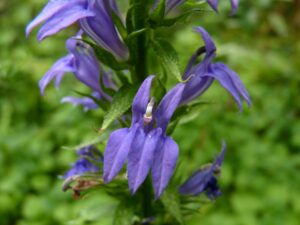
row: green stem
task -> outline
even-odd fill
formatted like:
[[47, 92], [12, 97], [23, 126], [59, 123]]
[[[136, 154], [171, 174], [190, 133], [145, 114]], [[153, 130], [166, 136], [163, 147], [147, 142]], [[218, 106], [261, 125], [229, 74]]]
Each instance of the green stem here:
[[142, 189], [142, 196], [143, 218], [147, 218], [151, 216], [152, 216], [152, 197], [153, 199], [152, 192], [152, 188], [150, 176], [148, 176], [143, 184]]
[[[147, 32], [141, 32], [132, 39], [134, 39], [133, 50], [135, 52], [132, 52], [134, 56], [133, 58], [134, 62], [133, 61], [134, 66], [136, 79], [140, 82], [141, 82], [148, 76], [147, 71], [147, 46], [146, 48], [147, 40]], [[147, 17], [149, 9], [148, 5], [143, 3], [139, 0], [132, 0], [132, 3], [136, 5], [135, 6], [133, 13], [133, 23], [134, 31], [131, 33], [138, 32], [145, 29], [146, 27]]]

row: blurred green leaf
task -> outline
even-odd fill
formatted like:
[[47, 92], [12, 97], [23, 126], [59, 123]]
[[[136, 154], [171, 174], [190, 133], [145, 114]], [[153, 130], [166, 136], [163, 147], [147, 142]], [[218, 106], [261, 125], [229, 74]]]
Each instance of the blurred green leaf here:
[[136, 221], [135, 214], [135, 206], [133, 202], [132, 202], [130, 198], [128, 199], [129, 198], [122, 200], [116, 209], [114, 217], [114, 220], [113, 225], [132, 225]]
[[165, 190], [164, 194], [161, 197], [161, 201], [163, 204], [167, 212], [171, 214], [177, 221], [178, 223], [183, 224], [184, 224], [183, 218], [180, 207], [180, 200], [178, 194], [178, 193], [169, 190]]

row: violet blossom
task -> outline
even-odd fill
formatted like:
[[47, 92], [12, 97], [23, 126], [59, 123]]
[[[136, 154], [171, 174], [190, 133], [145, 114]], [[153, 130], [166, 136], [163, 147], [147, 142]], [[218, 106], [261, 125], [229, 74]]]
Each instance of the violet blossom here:
[[94, 146], [90, 145], [77, 150], [76, 152], [79, 157], [76, 161], [72, 166], [72, 167], [69, 171], [65, 173], [64, 178], [66, 179], [76, 175], [82, 175], [86, 173], [95, 173], [100, 172], [100, 169], [99, 165], [95, 165], [98, 163], [102, 163], [103, 161], [103, 157], [102, 153]]
[[110, 136], [104, 154], [104, 180], [107, 184], [119, 173], [126, 161], [128, 161], [127, 169], [129, 189], [133, 195], [146, 178], [150, 168], [152, 172], [152, 179], [156, 199], [160, 196], [166, 187], [174, 171], [178, 155], [178, 146], [175, 141], [166, 135], [166, 129], [173, 114], [179, 103], [184, 86], [184, 84], [178, 84], [167, 93], [156, 108], [152, 97], [150, 101], [150, 90], [152, 81], [155, 76], [150, 76], [141, 85], [134, 99], [132, 106], [132, 123], [130, 128], [124, 128], [116, 130]]
[[[106, 87], [114, 89], [116, 88], [113, 83], [108, 74], [101, 68], [99, 64], [92, 48], [87, 44], [82, 41], [75, 38], [79, 38], [80, 37], [79, 36], [72, 38], [67, 40], [67, 48], [70, 53], [66, 56], [58, 60], [42, 78], [39, 82], [39, 86], [42, 94], [44, 94], [46, 86], [54, 79], [56, 87], [58, 87], [65, 73], [69, 72], [73, 73], [76, 78], [82, 83], [89, 87], [93, 91], [92, 96], [97, 99], [102, 100], [110, 101], [111, 97], [103, 91], [100, 85], [100, 79], [102, 79], [103, 83]], [[61, 102], [70, 102], [74, 104], [82, 104], [86, 109], [90, 109], [97, 108], [97, 104], [91, 99], [85, 98], [82, 99], [70, 97], [65, 97]]]
[[106, 50], [110, 52], [120, 61], [127, 61], [129, 54], [126, 46], [121, 39], [112, 19], [111, 12], [113, 11], [118, 15], [120, 15], [116, 5], [115, 0], [50, 0], [39, 15], [26, 27], [26, 35], [28, 36], [34, 27], [35, 27], [42, 23], [43, 24], [39, 30], [37, 37], [40, 42], [47, 37], [57, 33], [76, 22], [78, 22], [85, 33], [99, 45]]
[[200, 27], [196, 27], [195, 30], [196, 32], [200, 33], [205, 44], [205, 57], [201, 62], [194, 66], [195, 61], [199, 55], [199, 50], [192, 56], [190, 60], [183, 76], [183, 80], [188, 80], [185, 87], [184, 91], [182, 95], [181, 104], [185, 104], [189, 102], [202, 94], [208, 89], [214, 80], [216, 80], [232, 95], [239, 106], [240, 110], [242, 110], [242, 102], [241, 97], [245, 100], [250, 107], [251, 101], [248, 93], [238, 75], [226, 65], [220, 62], [214, 63], [212, 61], [216, 55], [216, 47], [210, 35], [204, 28]]
[[197, 171], [182, 184], [179, 189], [179, 192], [184, 195], [192, 195], [197, 196], [204, 192], [205, 192], [208, 198], [213, 199], [214, 199], [221, 195], [221, 192], [218, 186], [217, 181], [216, 174], [217, 176], [220, 172], [220, 168], [224, 159], [224, 157], [226, 150], [226, 145], [223, 143], [222, 149], [220, 155], [216, 157], [214, 163], [201, 169]]

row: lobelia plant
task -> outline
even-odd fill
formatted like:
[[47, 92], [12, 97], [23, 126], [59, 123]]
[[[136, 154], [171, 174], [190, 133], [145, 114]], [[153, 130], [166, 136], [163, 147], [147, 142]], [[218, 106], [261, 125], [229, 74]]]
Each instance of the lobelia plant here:
[[[250, 98], [238, 75], [225, 64], [213, 61], [216, 56], [216, 47], [209, 33], [202, 27], [193, 28], [202, 38], [204, 45], [195, 47], [196, 51], [187, 64], [185, 71], [181, 74], [178, 67], [177, 54], [168, 41], [160, 39], [155, 31], [159, 28], [173, 26], [197, 10], [187, 10], [191, 7], [199, 9], [203, 4], [186, 4], [186, 10], [179, 10], [189, 1], [179, 0], [130, 0], [128, 9], [124, 17], [114, 0], [50, 0], [41, 12], [26, 28], [27, 37], [35, 26], [42, 24], [37, 35], [39, 41], [57, 33], [76, 22], [80, 30], [66, 41], [68, 54], [55, 63], [39, 82], [40, 91], [43, 95], [47, 86], [53, 79], [57, 88], [66, 73], [72, 73], [78, 81], [91, 89], [90, 93], [79, 93], [82, 97], [65, 96], [61, 101], [81, 105], [87, 110], [103, 110], [105, 114], [99, 135], [110, 134], [108, 138], [101, 141], [106, 145], [103, 155], [96, 147], [100, 142], [77, 149], [78, 159], [64, 176], [63, 190], [72, 189], [76, 198], [92, 189], [102, 189], [120, 201], [119, 210], [128, 207], [132, 210], [132, 217], [119, 218], [116, 212], [115, 224], [184, 224], [184, 216], [192, 214], [199, 208], [199, 204], [186, 211], [188, 202], [201, 202], [197, 196], [204, 192], [209, 199], [215, 199], [222, 194], [217, 184], [217, 176], [224, 158], [226, 147], [224, 143], [220, 154], [213, 163], [205, 166], [195, 172], [182, 185], [182, 180], [176, 176], [168, 187], [174, 173], [181, 148], [171, 136], [180, 119], [185, 117], [185, 110], [201, 105], [194, 100], [206, 92], [215, 79], [231, 94], [242, 112], [242, 99], [251, 105]], [[177, 84], [166, 92], [166, 81], [171, 76], [177, 77]], [[231, 16], [237, 11], [238, 1], [231, 0]], [[210, 1], [206, 1], [213, 10], [217, 11], [219, 0]], [[158, 66], [149, 68], [151, 60], [157, 62]], [[171, 215], [174, 220], [166, 219], [166, 215]], [[129, 202], [133, 203], [130, 208], [124, 200]], [[197, 60], [201, 55], [205, 55], [201, 61]], [[124, 183], [128, 183], [128, 188], [124, 189]], [[127, 162], [127, 170], [122, 170]]]

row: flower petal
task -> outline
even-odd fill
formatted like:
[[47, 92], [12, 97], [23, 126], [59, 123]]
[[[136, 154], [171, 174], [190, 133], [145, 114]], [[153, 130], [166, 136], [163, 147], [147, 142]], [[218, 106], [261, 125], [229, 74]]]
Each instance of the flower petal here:
[[212, 176], [208, 183], [207, 184], [206, 190], [206, 194], [209, 199], [213, 200], [220, 196], [222, 193], [218, 185], [218, 184], [217, 180], [215, 176]]
[[100, 66], [93, 49], [89, 45], [78, 39], [71, 38], [67, 40], [67, 47], [70, 53], [74, 55], [74, 60], [73, 64], [75, 69], [74, 74], [76, 78], [84, 84], [100, 94], [102, 98], [110, 101], [113, 98], [107, 94], [103, 91], [100, 85], [100, 78], [101, 72], [105, 73], [103, 69]]
[[186, 1], [187, 0], [167, 0], [166, 3], [166, 13], [168, 13], [173, 9], [174, 9]]
[[84, 111], [88, 111], [89, 110], [98, 108], [98, 106], [92, 99], [88, 97], [79, 98], [77, 97], [67, 96], [63, 98], [62, 97], [61, 103], [70, 103], [74, 105], [74, 106], [79, 105], [85, 106], [84, 107]]
[[92, 145], [87, 145], [89, 146], [84, 146], [86, 147], [81, 148], [76, 151], [79, 156], [84, 157], [88, 157], [100, 163], [103, 162], [103, 154], [97, 149], [98, 148]]
[[217, 182], [213, 182], [213, 174], [221, 165], [224, 159], [225, 151], [226, 153], [226, 145], [223, 141], [221, 152], [219, 156], [217, 156], [213, 164], [209, 167], [204, 168], [197, 171], [192, 174], [194, 175], [191, 176], [180, 186], [179, 191], [181, 194], [190, 195], [198, 195], [205, 191], [208, 188], [216, 194], [218, 193], [215, 187]]
[[82, 18], [94, 16], [94, 13], [90, 11], [85, 8], [85, 4], [74, 4], [70, 5], [69, 3], [69, 7], [64, 8], [56, 13], [50, 18], [46, 21], [40, 29], [37, 37], [39, 41], [43, 40], [43, 39], [56, 33], [69, 26], [78, 20]]
[[[230, 14], [231, 16], [235, 14], [237, 10], [239, 2], [239, 0], [230, 0], [231, 4], [231, 10]], [[219, 0], [207, 0], [207, 3], [212, 7], [214, 11], [218, 12], [218, 10]]]
[[39, 87], [42, 95], [44, 95], [44, 92], [46, 87], [51, 81], [53, 79], [56, 77], [58, 77], [56, 81], [56, 86], [58, 87], [64, 73], [69, 72], [74, 72], [74, 69], [72, 65], [73, 59], [74, 59], [72, 55], [68, 55], [58, 60], [49, 70], [43, 77], [39, 82]]
[[210, 62], [215, 56], [216, 48], [216, 47], [211, 36], [210, 35], [203, 27], [198, 26], [193, 29], [200, 34], [204, 42], [206, 51], [206, 56], [204, 57], [208, 60], [205, 60]]
[[185, 71], [182, 77], [185, 81], [192, 73], [192, 70], [199, 56], [200, 56], [206, 52], [206, 48], [204, 47], [200, 47], [191, 57], [189, 60], [188, 64], [185, 69]]
[[164, 133], [166, 129], [171, 118], [179, 103], [180, 102], [183, 90], [184, 90], [185, 84], [181, 83], [179, 84], [178, 84], [167, 93], [163, 98], [158, 106], [156, 111], [155, 114], [157, 127], [160, 127]]
[[139, 129], [137, 133], [131, 149], [128, 156], [128, 164], [127, 168], [129, 189], [133, 195], [142, 183], [143, 183], [146, 178], [152, 164], [153, 160], [154, 152], [157, 146], [157, 144], [162, 133], [162, 129], [156, 129], [147, 134], [145, 134], [143, 130]]
[[217, 64], [212, 65], [212, 72], [205, 75], [212, 77], [218, 80], [223, 87], [232, 95], [238, 104], [241, 112], [242, 110], [242, 102], [240, 96], [242, 96], [247, 103], [250, 108], [251, 102], [251, 101], [248, 93], [241, 81], [238, 75], [227, 66], [225, 64], [219, 63], [215, 63]]
[[75, 73], [76, 78], [89, 87], [95, 91], [99, 92], [103, 92], [101, 91], [99, 78], [100, 80], [100, 67], [93, 50], [90, 46], [85, 43], [81, 41], [76, 39], [71, 38], [67, 40], [67, 47], [70, 53], [74, 55], [74, 66], [76, 69]]
[[193, 67], [194, 62], [196, 61], [197, 57], [203, 53], [203, 49], [201, 48], [198, 49], [191, 58], [189, 62], [185, 72], [182, 79], [189, 79], [187, 83], [183, 92], [182, 97], [180, 104], [185, 104], [189, 102], [195, 98], [199, 96], [209, 88], [213, 81], [213, 78], [209, 77], [204, 77], [204, 75], [209, 72], [211, 68], [212, 61], [216, 54], [216, 47], [210, 35], [204, 28], [200, 27], [196, 27], [195, 30], [196, 32], [200, 33], [205, 44], [205, 51], [206, 53], [204, 59], [197, 65]]
[[211, 165], [209, 168], [201, 169], [197, 171], [190, 177], [185, 181], [183, 185], [181, 185], [179, 191], [181, 194], [188, 195], [198, 195], [204, 191], [207, 185], [207, 184], [213, 175], [213, 168]]
[[64, 178], [68, 178], [75, 175], [80, 175], [89, 172], [94, 173], [99, 171], [100, 170], [99, 167], [98, 167], [87, 159], [83, 158], [80, 158], [74, 163], [72, 167], [64, 176]]
[[95, 13], [95, 17], [91, 17], [81, 18], [80, 23], [81, 27], [87, 35], [91, 38], [99, 45], [103, 48], [112, 53], [118, 60], [122, 61], [126, 61], [129, 57], [129, 53], [128, 49], [124, 43], [122, 42], [114, 24], [111, 15], [111, 10], [116, 10], [116, 4], [110, 0], [110, 2], [106, 1], [89, 1], [89, 9]]
[[180, 103], [181, 105], [189, 103], [191, 101], [205, 92], [210, 86], [214, 80], [214, 78], [206, 76], [201, 76], [201, 74], [195, 74], [187, 83], [182, 95], [182, 97]]
[[219, 0], [207, 0], [207, 2], [213, 9], [213, 11], [214, 9], [217, 13], [218, 11]]
[[162, 142], [160, 146], [156, 149], [152, 167], [152, 177], [155, 194], [155, 198], [157, 199], [160, 197], [164, 190], [167, 186], [170, 179], [173, 174], [174, 170], [175, 169], [178, 156], [178, 146], [174, 140], [173, 141], [170, 137], [166, 137], [160, 142]]
[[125, 128], [114, 131], [110, 136], [104, 153], [104, 179], [105, 183], [109, 182], [119, 173], [127, 159], [128, 154], [131, 147], [132, 142], [135, 137], [135, 135], [137, 127], [135, 126], [131, 128]]
[[238, 8], [239, 0], [231, 0], [231, 11], [230, 15], [234, 15], [236, 12]]
[[26, 30], [26, 36], [30, 36], [29, 35], [33, 28], [37, 26], [41, 23], [47, 20], [53, 16], [60, 11], [64, 11], [65, 10], [75, 3], [76, 5], [76, 2], [80, 2], [83, 0], [78, 1], [74, 1], [56, 0], [51, 0], [53, 1], [49, 1], [43, 9], [41, 13], [33, 20], [27, 25]]
[[134, 98], [132, 105], [132, 110], [133, 114], [132, 119], [132, 124], [138, 123], [143, 117], [146, 111], [147, 106], [149, 102], [150, 96], [150, 92], [152, 81], [154, 77], [155, 76], [149, 76], [148, 78], [144, 80], [144, 81], [141, 85]]

